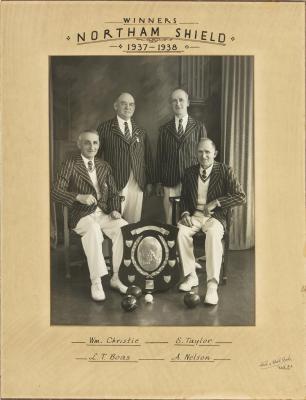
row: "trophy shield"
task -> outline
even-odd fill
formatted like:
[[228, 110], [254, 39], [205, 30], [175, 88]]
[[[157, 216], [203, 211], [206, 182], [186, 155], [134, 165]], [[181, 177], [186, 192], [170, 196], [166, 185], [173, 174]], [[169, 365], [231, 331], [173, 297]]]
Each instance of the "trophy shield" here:
[[137, 285], [145, 292], [149, 292], [166, 290], [178, 283], [180, 275], [178, 263], [172, 261], [177, 259], [177, 238], [178, 228], [174, 226], [152, 222], [152, 223], [139, 222], [135, 224], [130, 224], [122, 227], [124, 249], [123, 260], [119, 272], [119, 278], [127, 286], [131, 286], [131, 277], [133, 277], [133, 285]]

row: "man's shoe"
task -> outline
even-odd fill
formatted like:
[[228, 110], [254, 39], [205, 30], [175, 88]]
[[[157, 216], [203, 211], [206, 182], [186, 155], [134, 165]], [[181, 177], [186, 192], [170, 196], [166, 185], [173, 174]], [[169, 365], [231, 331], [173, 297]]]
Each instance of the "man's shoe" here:
[[192, 287], [198, 286], [199, 283], [198, 278], [197, 276], [192, 275], [188, 275], [184, 282], [179, 285], [179, 290], [183, 291], [188, 292], [192, 289]]
[[93, 282], [91, 286], [91, 295], [93, 300], [97, 301], [101, 301], [105, 300], [105, 294], [102, 285], [101, 281], [95, 281], [97, 282]]
[[207, 286], [207, 290], [204, 302], [207, 304], [214, 305], [218, 304], [218, 295], [217, 291], [218, 287], [218, 284], [214, 282], [208, 282]]
[[110, 283], [110, 287], [117, 290], [122, 294], [126, 294], [128, 288], [118, 279], [120, 278], [111, 278]]

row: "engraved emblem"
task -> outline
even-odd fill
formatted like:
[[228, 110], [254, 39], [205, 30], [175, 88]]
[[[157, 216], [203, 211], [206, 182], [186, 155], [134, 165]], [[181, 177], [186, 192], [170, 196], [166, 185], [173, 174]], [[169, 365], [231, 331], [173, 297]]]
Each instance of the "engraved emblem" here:
[[164, 281], [167, 283], [169, 283], [171, 279], [171, 276], [170, 275], [167, 275], [163, 276]]
[[168, 246], [171, 248], [174, 246], [175, 242], [173, 241], [167, 241]]
[[145, 289], [148, 290], [153, 290], [154, 288], [154, 281], [152, 280], [146, 280], [145, 283]]
[[126, 240], [125, 242], [128, 247], [130, 248], [132, 246], [133, 242], [132, 240]]
[[128, 261], [128, 259], [124, 259], [124, 264], [126, 267], [130, 266], [131, 262], [130, 258]]
[[158, 268], [162, 261], [162, 248], [160, 242], [156, 238], [152, 236], [148, 236], [142, 240], [139, 244], [137, 251], [137, 257], [139, 261], [140, 266], [147, 272], [151, 272]]
[[128, 281], [132, 283], [135, 281], [135, 275], [128, 275]]
[[168, 263], [170, 267], [174, 267], [176, 263], [176, 260], [169, 260]]

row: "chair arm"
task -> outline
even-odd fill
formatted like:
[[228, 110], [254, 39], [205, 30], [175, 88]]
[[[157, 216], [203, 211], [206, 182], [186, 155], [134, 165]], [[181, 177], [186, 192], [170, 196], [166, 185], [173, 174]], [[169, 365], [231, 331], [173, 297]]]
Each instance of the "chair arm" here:
[[172, 225], [175, 225], [176, 227], [178, 220], [177, 215], [178, 211], [178, 207], [181, 200], [181, 197], [179, 196], [172, 196], [174, 197], [169, 197], [169, 200], [172, 204]]
[[70, 241], [69, 233], [68, 220], [68, 208], [67, 206], [63, 206], [63, 219], [64, 237], [64, 247], [67, 248], [69, 247]]
[[173, 204], [177, 203], [175, 204], [179, 204], [181, 200], [181, 196], [172, 196], [174, 197], [169, 197], [169, 201], [173, 203]]

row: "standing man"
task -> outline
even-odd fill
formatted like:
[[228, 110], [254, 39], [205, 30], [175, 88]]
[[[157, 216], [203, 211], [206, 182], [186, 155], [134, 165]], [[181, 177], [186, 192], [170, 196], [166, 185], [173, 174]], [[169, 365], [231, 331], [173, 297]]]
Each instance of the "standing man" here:
[[246, 197], [241, 186], [230, 167], [224, 164], [214, 161], [217, 154], [215, 143], [206, 137], [199, 142], [197, 151], [198, 163], [186, 170], [182, 184], [181, 209], [181, 220], [179, 224], [178, 244], [185, 281], [178, 288], [183, 291], [190, 291], [192, 287], [198, 286], [198, 278], [196, 272], [195, 260], [193, 248], [193, 237], [195, 233], [201, 230], [206, 234], [205, 244], [207, 283], [207, 289], [205, 303], [214, 305], [218, 303], [218, 286], [223, 252], [222, 239], [226, 225], [226, 216], [229, 209], [245, 203]]
[[113, 241], [113, 275], [110, 281], [110, 286], [118, 290], [122, 293], [126, 293], [127, 287], [119, 280], [118, 273], [123, 255], [123, 239], [121, 231], [121, 227], [127, 224], [121, 217], [120, 210], [120, 199], [111, 172], [109, 164], [95, 157], [99, 148], [99, 137], [97, 131], [84, 131], [79, 136], [77, 144], [81, 152], [68, 157], [62, 164], [52, 191], [52, 199], [63, 204], [69, 208], [69, 227], [82, 237], [82, 244], [87, 259], [91, 282], [91, 295], [93, 300], [100, 301], [105, 300], [105, 295], [100, 278], [108, 273], [102, 251], [103, 232]]
[[143, 129], [138, 127], [132, 119], [135, 109], [135, 101], [132, 95], [128, 93], [122, 93], [116, 100], [114, 104], [114, 108], [117, 114], [115, 118], [102, 123], [98, 126], [98, 130], [100, 141], [100, 146], [98, 156], [104, 159], [111, 165], [116, 185], [121, 194], [125, 199], [122, 203], [122, 213], [124, 218], [130, 223], [137, 223], [141, 218], [143, 195], [145, 189], [148, 195], [151, 193], [154, 173], [152, 157], [150, 147], [146, 133]]
[[181, 190], [181, 183], [185, 169], [189, 167], [197, 162], [196, 155], [197, 145], [200, 139], [207, 136], [206, 129], [203, 123], [193, 119], [188, 114], [187, 109], [190, 103], [189, 102], [188, 94], [182, 89], [177, 89], [172, 92], [170, 100], [174, 114], [173, 119], [161, 127], [158, 139], [156, 161], [156, 179], [158, 183], [156, 190], [157, 194], [164, 197], [163, 202], [165, 215], [167, 224], [171, 224], [172, 220], [172, 205], [169, 200], [169, 197], [180, 196]]

